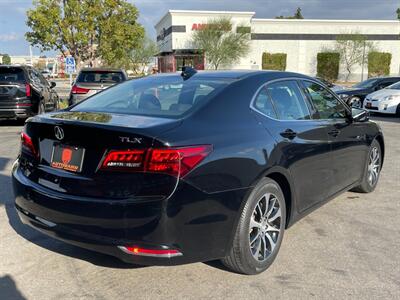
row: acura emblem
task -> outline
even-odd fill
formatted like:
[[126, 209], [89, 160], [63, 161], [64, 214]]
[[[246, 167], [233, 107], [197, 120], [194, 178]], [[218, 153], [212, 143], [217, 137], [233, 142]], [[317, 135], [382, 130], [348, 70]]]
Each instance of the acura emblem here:
[[64, 132], [62, 128], [58, 126], [55, 126], [54, 128], [55, 136], [58, 140], [62, 140], [64, 137]]

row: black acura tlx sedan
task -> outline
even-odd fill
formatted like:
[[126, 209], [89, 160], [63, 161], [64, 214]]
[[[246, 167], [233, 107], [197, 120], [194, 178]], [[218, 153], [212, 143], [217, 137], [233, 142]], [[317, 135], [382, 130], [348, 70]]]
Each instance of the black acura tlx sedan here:
[[380, 127], [369, 120], [367, 112], [349, 107], [318, 80], [295, 73], [269, 71], [238, 71], [198, 72], [186, 67], [181, 74], [157, 75], [123, 83], [105, 90], [65, 110], [33, 117], [28, 120], [21, 135], [22, 141], [21, 151], [12, 172], [16, 208], [22, 221], [49, 235], [75, 245], [115, 256], [126, 262], [147, 265], [170, 265], [219, 259], [233, 271], [246, 274], [260, 273], [269, 267], [278, 253], [285, 229], [328, 200], [348, 190], [372, 192], [377, 184], [384, 157], [384, 141]]

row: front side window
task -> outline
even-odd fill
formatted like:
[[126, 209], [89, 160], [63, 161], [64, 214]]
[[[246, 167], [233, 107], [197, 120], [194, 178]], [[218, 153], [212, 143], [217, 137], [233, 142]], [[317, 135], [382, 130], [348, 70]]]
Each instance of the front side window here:
[[307, 105], [299, 88], [297, 83], [294, 81], [281, 81], [267, 85], [267, 90], [273, 102], [278, 118], [282, 120], [303, 120], [310, 119], [310, 114]]
[[93, 96], [73, 107], [71, 111], [81, 111], [104, 112], [138, 115], [168, 117], [178, 117], [197, 107], [206, 101], [231, 82], [225, 79], [206, 79], [192, 78], [185, 81], [179, 76], [155, 76], [136, 80], [129, 81], [108, 89], [98, 94]]
[[314, 82], [308, 81], [303, 81], [306, 91], [310, 97], [312, 102], [314, 106], [317, 111], [316, 118], [321, 119], [332, 119], [345, 118], [346, 114], [346, 108], [337, 98], [333, 96], [333, 94], [326, 89], [320, 85]]

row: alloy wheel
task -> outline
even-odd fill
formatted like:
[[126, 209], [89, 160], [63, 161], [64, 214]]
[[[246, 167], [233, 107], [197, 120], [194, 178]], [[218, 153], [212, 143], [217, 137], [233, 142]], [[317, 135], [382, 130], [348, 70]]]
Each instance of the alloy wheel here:
[[254, 210], [250, 221], [249, 236], [249, 240], [251, 252], [254, 258], [259, 261], [265, 261], [273, 252], [277, 243], [281, 229], [281, 223], [282, 215], [280, 201], [273, 193], [267, 193], [260, 198]]
[[351, 102], [351, 107], [360, 109], [361, 107], [362, 109], [362, 104], [360, 99], [358, 98], [353, 98]]
[[380, 155], [379, 151], [377, 147], [373, 147], [371, 150], [369, 157], [368, 170], [368, 182], [371, 186], [375, 186], [378, 180], [380, 169]]

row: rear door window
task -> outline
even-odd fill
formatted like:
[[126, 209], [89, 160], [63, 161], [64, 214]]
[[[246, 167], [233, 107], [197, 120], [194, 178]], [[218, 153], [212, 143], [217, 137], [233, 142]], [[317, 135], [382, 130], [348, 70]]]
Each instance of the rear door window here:
[[272, 102], [272, 100], [268, 92], [267, 87], [263, 87], [257, 96], [254, 102], [254, 106], [258, 111], [267, 116], [273, 118], [277, 118], [277, 116], [274, 108]]
[[22, 83], [26, 82], [25, 74], [23, 70], [24, 69], [12, 67], [11, 68], [7, 67], [0, 67], [0, 81], [5, 82], [15, 82]]
[[310, 113], [308, 107], [302, 94], [297, 83], [297, 82], [289, 80], [290, 81], [281, 81], [270, 84], [267, 85], [267, 90], [273, 102], [278, 118], [282, 120], [305, 120], [310, 119]]
[[79, 75], [77, 79], [77, 82], [82, 83], [99, 83], [97, 84], [106, 83], [119, 83], [125, 80], [122, 72], [99, 71], [82, 71]]

